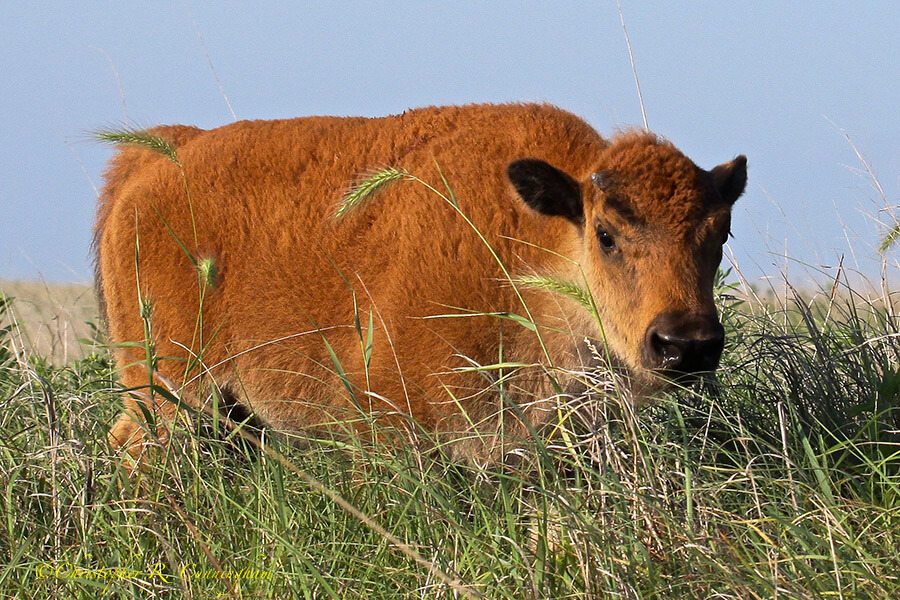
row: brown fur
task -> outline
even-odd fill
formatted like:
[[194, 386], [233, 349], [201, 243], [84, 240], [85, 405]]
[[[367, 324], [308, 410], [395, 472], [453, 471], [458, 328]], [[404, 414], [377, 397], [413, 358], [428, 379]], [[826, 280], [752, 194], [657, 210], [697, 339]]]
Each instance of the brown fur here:
[[[360, 408], [401, 424], [407, 415], [428, 431], [463, 431], [471, 420], [487, 419], [481, 429], [495, 431], [501, 400], [480, 374], [458, 368], [504, 361], [535, 365], [517, 370], [507, 385], [515, 402], [532, 401], [552, 395], [543, 368], [582, 368], [579, 346], [585, 337], [602, 337], [592, 317], [575, 302], [545, 291], [523, 290], [528, 310], [541, 327], [545, 351], [533, 332], [510, 320], [492, 316], [425, 318], [467, 312], [528, 314], [485, 242], [447, 202], [418, 182], [397, 181], [340, 221], [332, 218], [344, 191], [360, 175], [388, 165], [403, 168], [442, 191], [441, 168], [463, 212], [483, 235], [512, 275], [537, 273], [588, 284], [596, 300], [610, 349], [646, 385], [654, 378], [641, 359], [641, 341], [650, 322], [664, 310], [713, 310], [712, 277], [721, 256], [720, 239], [728, 227], [729, 204], [716, 200], [711, 177], [667, 143], [648, 133], [624, 133], [609, 143], [577, 117], [547, 104], [424, 108], [380, 119], [319, 117], [236, 123], [209, 131], [177, 126], [151, 130], [175, 144], [182, 167], [147, 149], [124, 148], [107, 171], [95, 232], [98, 276], [112, 342], [141, 342], [145, 339], [137, 291], [150, 302], [150, 328], [159, 373], [182, 387], [186, 403], [197, 407], [207, 392], [198, 386], [198, 368], [187, 369], [192, 355], [202, 354], [205, 383], [213, 382], [276, 428], [294, 430], [355, 418]], [[584, 227], [531, 210], [516, 193], [506, 174], [507, 165], [520, 158], [541, 158], [578, 181], [584, 207]], [[113, 445], [123, 446], [142, 442], [140, 398], [128, 397], [125, 412], [110, 432]], [[135, 389], [149, 382], [142, 349], [120, 349], [121, 383]], [[615, 229], [628, 260], [603, 260], [593, 228], [600, 222]], [[611, 175], [615, 197], [628, 204], [642, 226], [603, 205], [613, 195], [590, 185], [590, 174], [601, 170]], [[213, 259], [217, 272], [213, 287], [206, 289], [199, 320], [201, 289], [196, 269], [176, 238], [197, 258]], [[358, 314], [364, 333], [371, 309], [375, 326], [373, 351], [367, 368], [354, 320]], [[173, 416], [174, 407], [158, 398], [149, 408], [164, 420]], [[336, 374], [329, 346], [339, 358], [354, 394]], [[525, 412], [534, 425], [547, 418], [539, 402]]]

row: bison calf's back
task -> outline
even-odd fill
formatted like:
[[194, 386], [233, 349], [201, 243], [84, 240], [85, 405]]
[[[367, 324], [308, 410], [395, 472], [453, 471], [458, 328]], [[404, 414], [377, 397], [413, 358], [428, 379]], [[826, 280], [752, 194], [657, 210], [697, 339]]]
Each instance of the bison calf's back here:
[[[746, 184], [746, 161], [742, 156], [706, 172], [657, 135], [630, 131], [607, 141], [576, 116], [548, 105], [517, 104], [427, 108], [379, 119], [321, 117], [237, 123], [209, 131], [183, 126], [159, 127], [143, 137], [172, 151], [159, 152], [141, 143], [123, 146], [107, 172], [95, 230], [97, 279], [124, 386], [137, 390], [126, 395], [125, 411], [110, 433], [111, 442], [137, 455], [146, 439], [145, 415], [172, 418], [175, 406], [139, 390], [153, 378], [174, 387], [188, 405], [199, 408], [214, 386], [278, 430], [300, 430], [356, 421], [363, 415], [397, 424], [413, 422], [434, 434], [476, 432], [481, 444], [495, 445], [498, 432], [524, 432], [549, 419], [554, 388], [547, 374], [585, 369], [586, 342], [605, 347], [627, 377], [633, 397], [649, 396], [676, 376], [715, 369], [723, 346], [713, 296], [713, 280], [729, 230], [731, 207]], [[354, 181], [391, 166], [353, 191], [362, 204], [335, 214]], [[463, 453], [491, 453], [469, 443]]]

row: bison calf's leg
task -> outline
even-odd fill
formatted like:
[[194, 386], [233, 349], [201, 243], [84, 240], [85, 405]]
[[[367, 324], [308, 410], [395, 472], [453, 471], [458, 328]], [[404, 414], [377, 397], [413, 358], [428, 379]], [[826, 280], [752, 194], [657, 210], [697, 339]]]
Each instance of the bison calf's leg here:
[[[152, 446], [167, 442], [169, 435], [167, 426], [175, 417], [177, 410], [176, 406], [158, 394], [153, 394], [148, 386], [149, 380], [145, 369], [136, 364], [125, 369], [120, 380], [125, 387], [132, 390], [123, 394], [124, 410], [108, 432], [108, 442], [113, 449], [124, 451], [141, 468], [144, 463], [144, 457]], [[155, 380], [154, 385], [165, 387], [160, 381]]]

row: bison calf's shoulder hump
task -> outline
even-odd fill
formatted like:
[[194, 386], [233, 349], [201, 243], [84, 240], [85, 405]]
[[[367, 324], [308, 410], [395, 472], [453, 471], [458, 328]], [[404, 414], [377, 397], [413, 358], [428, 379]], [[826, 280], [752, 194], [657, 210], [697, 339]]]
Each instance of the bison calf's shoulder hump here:
[[[110, 442], [137, 455], [147, 438], [146, 415], [155, 415], [163, 428], [176, 409], [160, 395], [141, 392], [152, 381], [174, 389], [186, 404], [198, 409], [215, 388], [274, 428], [298, 431], [374, 419], [397, 425], [415, 423], [426, 431], [449, 436], [464, 433], [496, 448], [500, 431], [512, 438], [544, 423], [552, 414], [551, 398], [566, 373], [590, 369], [590, 356], [611, 355], [635, 399], [648, 396], [677, 378], [716, 369], [723, 341], [713, 298], [713, 280], [729, 230], [731, 207], [746, 184], [746, 160], [741, 156], [706, 172], [665, 141], [649, 133], [627, 132], [607, 141], [578, 117], [549, 105], [516, 104], [426, 108], [378, 119], [322, 117], [236, 123], [208, 131], [180, 126], [153, 128], [122, 147], [107, 171], [95, 231], [97, 279], [126, 394], [125, 411], [110, 432]], [[479, 454], [484, 448], [462, 444], [463, 453]], [[610, 352], [589, 352], [591, 343]]]

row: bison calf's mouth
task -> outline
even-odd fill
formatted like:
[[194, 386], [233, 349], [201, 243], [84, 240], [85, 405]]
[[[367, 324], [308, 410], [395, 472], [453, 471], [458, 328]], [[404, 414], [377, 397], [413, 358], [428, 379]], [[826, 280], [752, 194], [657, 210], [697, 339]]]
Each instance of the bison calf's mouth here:
[[665, 312], [657, 316], [649, 326], [645, 335], [643, 357], [645, 366], [650, 369], [664, 373], [668, 378], [679, 380], [689, 379], [697, 375], [714, 371], [717, 367], [724, 347], [724, 329], [715, 314], [701, 314], [686, 312]]

